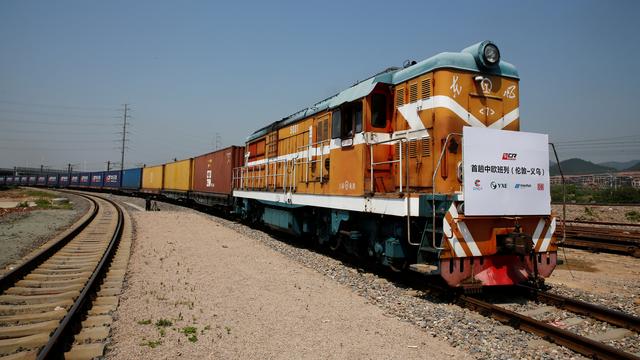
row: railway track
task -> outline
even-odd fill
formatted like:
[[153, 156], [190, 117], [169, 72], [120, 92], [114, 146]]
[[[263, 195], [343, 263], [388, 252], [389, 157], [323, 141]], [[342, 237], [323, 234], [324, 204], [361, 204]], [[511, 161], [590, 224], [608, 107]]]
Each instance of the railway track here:
[[[563, 246], [588, 250], [630, 255], [636, 257], [640, 257], [640, 225], [636, 224], [631, 224], [608, 222], [566, 221], [566, 238]], [[559, 239], [562, 236], [561, 229], [555, 234]]]
[[19, 266], [0, 277], [0, 356], [17, 359], [24, 359], [77, 358], [89, 358], [102, 355], [111, 320], [109, 314], [117, 305], [117, 295], [120, 291], [130, 253], [131, 237], [131, 222], [121, 208], [110, 200], [98, 196], [76, 193], [92, 202], [88, 213], [69, 230], [50, 242]]
[[[618, 339], [628, 336], [636, 336], [640, 331], [640, 318], [622, 312], [585, 302], [539, 290], [526, 286], [518, 286], [518, 290], [529, 299], [548, 305], [526, 311], [518, 312], [483, 300], [478, 296], [459, 295], [455, 300], [458, 304], [510, 326], [539, 336], [546, 340], [566, 347], [589, 358], [600, 359], [640, 359], [640, 353], [627, 352], [606, 343], [606, 341]], [[536, 319], [535, 316], [543, 315], [558, 310], [563, 310], [578, 315], [606, 323], [612, 326], [605, 332], [585, 336], [571, 330], [581, 323], [589, 320], [578, 317], [570, 317], [558, 322], [552, 323]]]

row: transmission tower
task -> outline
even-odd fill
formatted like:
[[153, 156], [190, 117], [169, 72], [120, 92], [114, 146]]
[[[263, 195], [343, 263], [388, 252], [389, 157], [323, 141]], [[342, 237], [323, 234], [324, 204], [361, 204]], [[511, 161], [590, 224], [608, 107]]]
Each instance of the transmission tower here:
[[128, 131], [127, 133], [127, 123], [130, 119], [129, 110], [130, 112], [129, 104], [124, 104], [123, 115], [123, 123], [122, 136], [121, 155], [120, 170], [122, 171], [124, 168], [124, 164], [126, 145]]

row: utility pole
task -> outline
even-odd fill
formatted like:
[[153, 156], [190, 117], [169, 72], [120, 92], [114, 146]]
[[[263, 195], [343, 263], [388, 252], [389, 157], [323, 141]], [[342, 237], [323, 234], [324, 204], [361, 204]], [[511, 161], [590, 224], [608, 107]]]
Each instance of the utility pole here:
[[126, 131], [128, 116], [129, 106], [128, 104], [124, 104], [123, 124], [122, 139], [121, 157], [120, 170], [122, 171], [124, 167], [125, 152], [126, 144], [126, 137], [127, 131]]
[[110, 167], [111, 163], [110, 161], [107, 161], [107, 171], [110, 171]]

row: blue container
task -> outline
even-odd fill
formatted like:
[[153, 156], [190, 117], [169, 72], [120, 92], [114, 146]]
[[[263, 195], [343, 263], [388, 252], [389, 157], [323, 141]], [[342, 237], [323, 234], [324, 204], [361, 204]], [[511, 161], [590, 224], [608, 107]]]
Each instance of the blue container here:
[[37, 177], [37, 185], [42, 186], [46, 186], [47, 181], [47, 177], [43, 175], [41, 175]]
[[69, 175], [59, 175], [59, 184], [58, 182], [59, 187], [68, 187], [69, 185]]
[[82, 187], [86, 187], [90, 186], [91, 177], [91, 173], [81, 173], [79, 176], [79, 182], [78, 186]]
[[80, 174], [72, 174], [70, 178], [69, 186], [74, 187], [79, 185]]
[[29, 183], [27, 184], [32, 186], [37, 184], [37, 176], [29, 176], [28, 182]]
[[50, 187], [54, 187], [58, 186], [58, 176], [57, 174], [55, 175], [48, 175], [47, 178], [47, 186]]
[[123, 170], [121, 189], [137, 190], [141, 188], [142, 174], [142, 168], [135, 168], [133, 169], [129, 169]]
[[92, 172], [91, 175], [90, 186], [93, 187], [97, 187], [99, 188], [103, 186], [104, 182], [104, 172]]
[[117, 170], [118, 171], [112, 171], [104, 172], [104, 180], [103, 178], [104, 183], [104, 187], [111, 188], [120, 188], [121, 184], [121, 171]]

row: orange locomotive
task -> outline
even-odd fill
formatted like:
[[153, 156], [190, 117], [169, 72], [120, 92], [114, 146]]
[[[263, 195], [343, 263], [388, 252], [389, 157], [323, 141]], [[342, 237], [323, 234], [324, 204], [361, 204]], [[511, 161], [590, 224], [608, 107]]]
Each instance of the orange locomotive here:
[[[418, 63], [413, 62], [402, 68], [390, 68], [308, 108], [256, 131], [246, 140], [245, 165], [234, 170], [234, 194], [236, 211], [249, 220], [315, 240], [332, 248], [375, 258], [394, 269], [408, 268], [441, 277], [451, 286], [507, 285], [548, 277], [556, 265], [555, 220], [549, 209], [548, 150], [521, 145], [519, 113], [518, 74], [514, 66], [501, 60], [497, 46], [488, 40], [455, 53], [442, 53]], [[505, 143], [519, 151], [505, 151], [500, 159], [487, 158], [487, 163], [464, 163], [484, 150], [476, 144], [466, 144], [467, 132], [469, 138], [505, 139], [486, 144], [497, 148]], [[546, 167], [514, 166], [515, 161], [528, 157], [545, 163]], [[495, 211], [486, 213], [466, 207], [480, 205], [479, 193]], [[521, 193], [543, 205], [531, 210], [517, 198]], [[547, 139], [533, 136], [545, 148]]]

